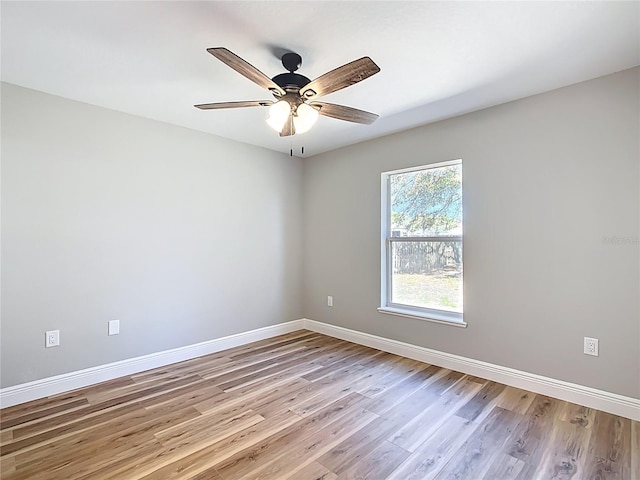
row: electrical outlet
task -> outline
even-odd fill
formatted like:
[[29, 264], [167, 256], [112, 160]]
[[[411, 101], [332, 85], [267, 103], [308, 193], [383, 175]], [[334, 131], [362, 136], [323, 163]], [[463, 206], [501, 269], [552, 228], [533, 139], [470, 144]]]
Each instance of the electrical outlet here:
[[327, 306], [332, 307], [333, 307], [333, 298], [332, 296], [328, 296], [327, 299]]
[[120, 333], [120, 327], [119, 320], [112, 320], [108, 322], [108, 336], [117, 335]]
[[599, 356], [599, 340], [595, 338], [584, 337], [584, 354], [589, 355], [595, 356]]
[[45, 346], [46, 348], [55, 347], [60, 345], [60, 334], [59, 330], [54, 330], [52, 331], [46, 331], [45, 336]]

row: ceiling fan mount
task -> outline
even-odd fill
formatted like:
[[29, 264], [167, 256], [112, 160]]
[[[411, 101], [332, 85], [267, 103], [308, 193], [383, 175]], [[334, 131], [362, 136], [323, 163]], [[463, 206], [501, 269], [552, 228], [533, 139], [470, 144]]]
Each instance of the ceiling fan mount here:
[[299, 69], [302, 63], [302, 59], [301, 56], [293, 52], [289, 52], [282, 55], [281, 60], [283, 65], [286, 70], [292, 73]]
[[313, 80], [296, 72], [302, 64], [301, 56], [293, 52], [285, 53], [281, 58], [282, 63], [287, 72], [270, 78], [250, 64], [224, 47], [208, 48], [208, 52], [239, 73], [260, 86], [270, 91], [277, 101], [248, 101], [201, 104], [194, 106], [203, 110], [233, 108], [256, 106], [269, 106], [270, 117], [266, 121], [282, 136], [289, 136], [307, 131], [317, 119], [318, 114], [359, 124], [370, 124], [377, 119], [378, 115], [346, 106], [316, 101], [315, 98], [329, 94], [359, 82], [379, 72], [380, 68], [368, 57], [363, 57], [330, 71]]

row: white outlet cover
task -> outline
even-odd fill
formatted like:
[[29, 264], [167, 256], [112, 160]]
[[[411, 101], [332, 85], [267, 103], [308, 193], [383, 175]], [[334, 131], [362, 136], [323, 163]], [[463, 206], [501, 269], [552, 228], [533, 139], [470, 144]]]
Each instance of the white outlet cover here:
[[108, 336], [117, 335], [120, 333], [120, 327], [119, 320], [112, 320], [108, 322]]
[[46, 331], [45, 334], [45, 347], [48, 348], [55, 347], [60, 345], [60, 334], [59, 330], [54, 330], [52, 331]]
[[599, 356], [599, 340], [595, 338], [588, 337], [584, 337], [584, 354], [589, 355], [595, 356]]

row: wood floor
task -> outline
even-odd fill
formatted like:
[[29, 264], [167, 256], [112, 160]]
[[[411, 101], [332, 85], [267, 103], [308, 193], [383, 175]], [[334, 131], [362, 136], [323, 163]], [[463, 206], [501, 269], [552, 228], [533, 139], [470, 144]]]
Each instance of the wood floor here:
[[307, 331], [297, 332], [7, 409], [1, 410], [1, 479], [6, 480], [29, 479], [180, 479], [209, 480], [270, 479], [327, 480], [336, 479], [409, 480], [413, 479], [502, 480], [513, 479], [640, 480], [640, 426], [638, 422], [375, 350]]

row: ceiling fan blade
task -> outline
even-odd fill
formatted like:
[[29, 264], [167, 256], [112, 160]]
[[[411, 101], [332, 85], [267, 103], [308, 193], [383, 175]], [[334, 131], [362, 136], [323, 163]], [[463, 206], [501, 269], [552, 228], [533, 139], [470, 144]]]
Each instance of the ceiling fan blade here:
[[363, 57], [326, 73], [315, 79], [301, 89], [300, 94], [305, 98], [314, 98], [329, 94], [359, 82], [379, 72], [380, 68], [368, 57]]
[[231, 108], [249, 107], [256, 106], [269, 106], [273, 104], [273, 101], [265, 100], [267, 101], [246, 101], [226, 102], [203, 104], [195, 105], [193, 106], [202, 110], [220, 109]]
[[253, 66], [235, 54], [223, 47], [216, 47], [214, 48], [208, 48], [207, 51], [215, 57], [239, 73], [260, 86], [280, 96], [285, 94], [284, 90], [263, 73]]
[[286, 122], [285, 123], [281, 132], [280, 131], [280, 136], [282, 137], [291, 136], [295, 135], [295, 127], [293, 121], [293, 115], [290, 115]]
[[351, 122], [368, 125], [373, 123], [379, 116], [376, 114], [357, 109], [350, 107], [323, 102], [310, 102], [311, 106], [319, 110], [319, 114], [330, 117]]

